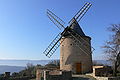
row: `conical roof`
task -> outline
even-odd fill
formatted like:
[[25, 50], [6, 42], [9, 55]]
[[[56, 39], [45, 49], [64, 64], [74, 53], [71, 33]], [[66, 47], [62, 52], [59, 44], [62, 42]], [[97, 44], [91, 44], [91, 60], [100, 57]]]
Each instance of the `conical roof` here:
[[70, 27], [72, 28], [70, 29], [72, 29], [80, 35], [82, 36], [86, 36], [85, 35], [83, 31], [77, 21], [74, 19], [74, 20]]

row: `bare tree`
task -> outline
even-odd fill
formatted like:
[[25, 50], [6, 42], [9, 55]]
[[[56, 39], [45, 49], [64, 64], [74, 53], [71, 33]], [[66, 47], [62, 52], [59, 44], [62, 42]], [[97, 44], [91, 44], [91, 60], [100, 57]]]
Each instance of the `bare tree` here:
[[48, 63], [50, 64], [55, 64], [56, 66], [60, 66], [60, 60], [53, 60]]
[[60, 67], [60, 61], [58, 60], [53, 60], [51, 61], [47, 64], [45, 66], [50, 68], [51, 67]]
[[108, 54], [107, 55], [108, 60], [112, 62], [114, 65], [113, 64], [114, 68], [114, 74], [116, 77], [117, 68], [119, 67], [120, 63], [120, 24], [116, 25], [118, 24], [112, 24], [111, 27], [108, 28], [109, 31], [112, 32], [111, 37], [110, 35], [110, 40], [105, 42], [105, 45], [103, 46], [104, 50], [104, 53]]

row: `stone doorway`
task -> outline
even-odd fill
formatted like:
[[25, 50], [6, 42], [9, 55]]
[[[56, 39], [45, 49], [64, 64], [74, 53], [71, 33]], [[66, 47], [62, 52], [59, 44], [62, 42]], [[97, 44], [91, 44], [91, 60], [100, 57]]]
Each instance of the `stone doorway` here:
[[81, 74], [82, 72], [82, 64], [80, 63], [76, 63], [76, 74]]

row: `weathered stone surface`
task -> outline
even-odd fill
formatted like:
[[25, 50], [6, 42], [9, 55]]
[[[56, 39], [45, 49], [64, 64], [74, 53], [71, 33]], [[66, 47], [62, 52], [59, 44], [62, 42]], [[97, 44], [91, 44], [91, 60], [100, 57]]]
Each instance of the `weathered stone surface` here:
[[[44, 71], [44, 80], [72, 80], [72, 75], [71, 71], [56, 71], [58, 72], [54, 71]], [[56, 73], [56, 74], [55, 75], [55, 73]]]
[[76, 63], [81, 63], [81, 73], [87, 73], [92, 72], [92, 61], [91, 46], [91, 41], [90, 43], [91, 38], [86, 36], [81, 37], [87, 42], [85, 44], [80, 38], [80, 40], [82, 44], [78, 44], [77, 40], [76, 42], [69, 36], [67, 37], [61, 39], [63, 39], [65, 40], [61, 43], [60, 48], [60, 70], [64, 70], [71, 71], [74, 73], [76, 73]]

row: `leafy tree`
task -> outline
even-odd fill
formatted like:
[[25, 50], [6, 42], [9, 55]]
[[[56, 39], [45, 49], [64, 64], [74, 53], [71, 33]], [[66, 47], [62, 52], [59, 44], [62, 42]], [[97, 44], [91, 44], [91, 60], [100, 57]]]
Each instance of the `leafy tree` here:
[[3, 77], [4, 75], [5, 74], [0, 74], [0, 77]]
[[19, 75], [19, 73], [15, 72], [13, 74], [12, 72], [12, 77], [18, 77]]
[[106, 53], [108, 57], [107, 56], [108, 60], [112, 61], [112, 62], [114, 65], [113, 64], [114, 68], [114, 74], [116, 77], [117, 68], [119, 67], [120, 63], [120, 54], [119, 56], [120, 52], [120, 24], [116, 25], [118, 24], [112, 24], [114, 25], [110, 25], [112, 26], [107, 29], [111, 32], [112, 32], [111, 37], [110, 35], [110, 39], [108, 42], [107, 40], [104, 46], [103, 45], [104, 51], [104, 53]]

